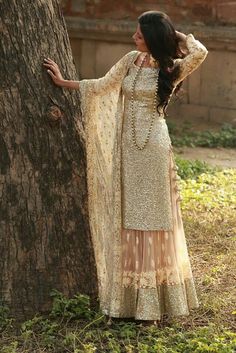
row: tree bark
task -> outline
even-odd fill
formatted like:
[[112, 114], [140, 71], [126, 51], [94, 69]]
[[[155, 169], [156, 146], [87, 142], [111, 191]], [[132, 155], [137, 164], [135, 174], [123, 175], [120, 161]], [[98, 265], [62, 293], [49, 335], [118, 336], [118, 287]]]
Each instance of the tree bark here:
[[95, 298], [97, 294], [97, 277], [88, 220], [86, 174], [86, 157], [84, 127], [80, 111], [79, 93], [55, 87], [42, 64], [44, 58], [49, 57], [58, 63], [65, 78], [76, 79], [76, 73], [64, 20], [57, 0], [14, 0], [8, 1], [0, 0], [1, 34], [0, 55], [1, 73], [0, 82], [0, 239], [0, 296], [10, 307], [12, 312], [19, 317], [29, 317], [37, 311], [47, 311], [51, 304], [50, 293], [52, 289], [57, 289], [70, 297], [79, 291]]

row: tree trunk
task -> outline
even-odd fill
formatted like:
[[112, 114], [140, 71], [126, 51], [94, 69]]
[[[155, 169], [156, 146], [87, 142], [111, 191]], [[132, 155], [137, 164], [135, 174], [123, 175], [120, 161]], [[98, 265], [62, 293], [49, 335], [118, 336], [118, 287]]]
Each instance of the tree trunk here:
[[36, 311], [47, 311], [51, 306], [50, 291], [56, 289], [69, 296], [81, 292], [96, 297], [97, 293], [97, 278], [88, 220], [86, 176], [86, 161], [84, 127], [81, 117], [78, 92], [63, 90], [54, 85], [42, 64], [44, 58], [49, 57], [58, 63], [65, 78], [76, 79], [76, 74], [64, 20], [57, 0], [14, 0], [8, 1], [0, 0], [1, 31], [0, 58], [1, 67], [0, 110], [0, 261], [0, 294], [4, 302], [9, 305], [13, 313], [19, 317], [29, 317]]

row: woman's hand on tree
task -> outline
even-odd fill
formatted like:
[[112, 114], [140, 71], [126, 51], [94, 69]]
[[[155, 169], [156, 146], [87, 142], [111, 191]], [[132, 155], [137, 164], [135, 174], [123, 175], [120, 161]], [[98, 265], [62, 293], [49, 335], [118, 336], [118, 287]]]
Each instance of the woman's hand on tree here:
[[43, 65], [47, 68], [48, 68], [47, 72], [51, 77], [54, 83], [58, 86], [67, 88], [72, 89], [79, 89], [79, 81], [67, 80], [63, 79], [60, 70], [58, 66], [54, 61], [49, 58], [45, 59]]
[[65, 81], [62, 76], [60, 70], [58, 66], [54, 61], [49, 58], [45, 59], [43, 65], [48, 69], [47, 71], [48, 73], [51, 77], [54, 83], [58, 86], [63, 87], [65, 82]]

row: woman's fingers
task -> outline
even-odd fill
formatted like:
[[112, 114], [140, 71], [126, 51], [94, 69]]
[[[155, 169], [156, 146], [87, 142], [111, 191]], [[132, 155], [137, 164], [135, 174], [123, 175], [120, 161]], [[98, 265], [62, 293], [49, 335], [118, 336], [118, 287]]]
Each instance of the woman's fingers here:
[[44, 66], [55, 70], [57, 70], [59, 69], [52, 64], [43, 64]]
[[55, 69], [54, 71], [53, 68], [48, 67], [47, 73], [48, 72], [52, 72], [55, 77], [56, 75]]
[[49, 71], [52, 71], [54, 75], [58, 75], [57, 74], [59, 75], [60, 73], [58, 68], [51, 64], [42, 64], [49, 69], [51, 70]]
[[53, 60], [49, 58], [45, 58], [44, 61], [56, 64]]
[[58, 69], [53, 66], [55, 65], [44, 63], [43, 65], [47, 68], [48, 68], [47, 72], [52, 76], [52, 74], [55, 78], [57, 73], [58, 73]]
[[58, 66], [54, 61], [49, 58], [45, 58], [43, 64], [47, 69], [47, 72], [51, 77], [55, 84], [60, 86], [62, 81], [63, 81], [63, 78], [61, 74], [60, 70]]
[[43, 65], [48, 66], [49, 66], [53, 67], [58, 68], [58, 65], [54, 63], [48, 62], [44, 62]]
[[51, 79], [56, 79], [56, 77], [54, 73], [50, 70], [47, 70], [48, 74], [53, 78]]
[[57, 68], [58, 68], [58, 65], [52, 60], [48, 58], [49, 59], [44, 59], [44, 65], [47, 64], [49, 64]]

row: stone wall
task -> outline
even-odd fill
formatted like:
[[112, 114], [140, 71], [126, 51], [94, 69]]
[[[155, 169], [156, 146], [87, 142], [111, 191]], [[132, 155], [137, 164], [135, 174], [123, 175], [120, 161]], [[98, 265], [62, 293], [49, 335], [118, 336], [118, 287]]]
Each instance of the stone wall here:
[[139, 14], [149, 9], [154, 9], [168, 13], [178, 23], [198, 23], [209, 25], [227, 25], [232, 24], [236, 25], [236, 1], [204, 0], [167, 0], [163, 1], [145, 0], [134, 0], [132, 1], [122, 0], [65, 0], [62, 1], [65, 13], [70, 16], [78, 16], [93, 19], [113, 19], [117, 20], [124, 19], [135, 20]]
[[181, 100], [176, 101], [169, 106], [169, 114], [173, 119], [180, 118], [184, 120], [212, 122], [221, 124], [227, 122], [235, 124], [236, 116], [236, 72], [235, 68], [236, 56], [236, 1], [200, 0], [192, 1], [188, 0], [162, 1], [142, 0], [130, 1], [120, 0], [116, 1], [112, 0], [64, 0], [63, 5], [72, 46], [75, 61], [80, 78], [91, 78], [103, 76], [116, 61], [130, 50], [135, 49], [132, 39], [136, 26], [136, 18], [142, 12], [151, 9], [156, 9], [168, 13], [178, 29], [186, 33], [193, 33], [196, 38], [203, 42], [209, 50], [209, 54], [203, 65], [186, 80], [184, 85], [185, 93]]

